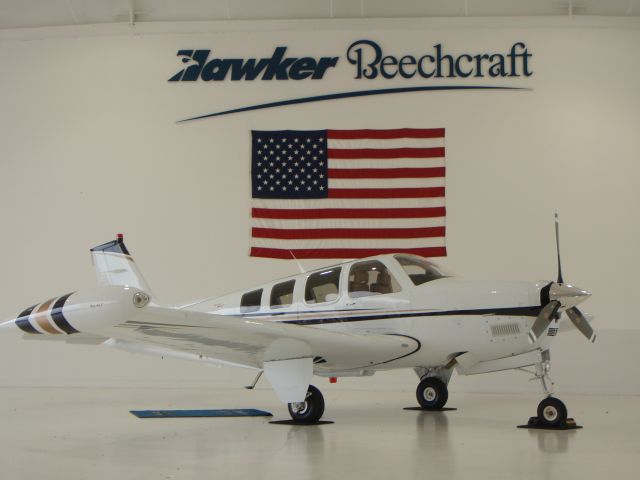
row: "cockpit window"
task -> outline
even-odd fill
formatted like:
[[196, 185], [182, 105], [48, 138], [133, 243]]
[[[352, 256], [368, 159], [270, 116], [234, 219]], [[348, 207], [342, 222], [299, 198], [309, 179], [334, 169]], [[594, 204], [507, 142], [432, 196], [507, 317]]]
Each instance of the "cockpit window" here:
[[262, 294], [263, 290], [259, 289], [246, 293], [241, 297], [240, 308], [240, 313], [247, 313], [257, 311], [260, 309]]
[[445, 275], [432, 263], [420, 257], [407, 255], [396, 255], [395, 257], [415, 285], [420, 285], [430, 281], [445, 277]]
[[323, 303], [332, 301], [337, 299], [339, 295], [339, 283], [341, 267], [335, 267], [324, 271], [313, 273], [308, 277], [305, 290], [305, 301], [308, 303]]
[[293, 295], [295, 283], [295, 280], [290, 280], [274, 285], [271, 292], [270, 304], [272, 308], [278, 308], [287, 307], [291, 305], [293, 301]]
[[350, 297], [358, 297], [392, 293], [400, 291], [400, 286], [387, 269], [380, 261], [364, 261], [352, 265], [349, 274], [349, 286], [348, 288]]

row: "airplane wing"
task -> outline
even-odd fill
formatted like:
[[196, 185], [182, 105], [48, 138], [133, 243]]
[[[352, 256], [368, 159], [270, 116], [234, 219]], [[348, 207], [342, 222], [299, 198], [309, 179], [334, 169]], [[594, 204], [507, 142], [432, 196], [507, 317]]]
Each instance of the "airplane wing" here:
[[265, 362], [305, 358], [313, 358], [315, 371], [339, 371], [368, 369], [410, 355], [420, 349], [420, 343], [412, 338], [399, 335], [353, 334], [330, 331], [315, 327], [262, 321], [248, 318], [226, 316], [175, 309], [149, 304], [134, 316], [113, 328], [112, 336], [119, 339], [139, 342], [255, 368], [262, 368]]

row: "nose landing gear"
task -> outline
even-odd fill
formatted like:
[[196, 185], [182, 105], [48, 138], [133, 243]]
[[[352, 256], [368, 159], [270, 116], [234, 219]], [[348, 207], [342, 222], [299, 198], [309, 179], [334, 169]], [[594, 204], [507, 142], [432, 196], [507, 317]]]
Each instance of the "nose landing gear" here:
[[517, 428], [527, 428], [548, 429], [561, 430], [583, 428], [578, 426], [573, 418], [568, 418], [568, 413], [566, 405], [559, 399], [553, 396], [553, 382], [550, 377], [550, 355], [548, 350], [542, 353], [542, 361], [536, 365], [536, 369], [534, 373], [523, 369], [519, 370], [535, 374], [533, 380], [540, 380], [544, 392], [546, 396], [539, 404], [537, 408], [537, 416], [529, 418], [527, 425], [521, 425]]

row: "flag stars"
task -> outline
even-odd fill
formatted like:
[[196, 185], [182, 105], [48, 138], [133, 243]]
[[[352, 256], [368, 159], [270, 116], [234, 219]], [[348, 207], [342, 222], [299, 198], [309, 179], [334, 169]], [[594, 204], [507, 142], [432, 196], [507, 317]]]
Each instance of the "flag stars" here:
[[320, 134], [311, 134], [303, 136], [306, 132], [298, 132], [304, 134], [295, 136], [295, 132], [281, 133], [273, 131], [273, 135], [254, 139], [253, 183], [255, 196], [261, 198], [319, 198], [325, 196], [328, 190], [327, 177], [326, 139]]

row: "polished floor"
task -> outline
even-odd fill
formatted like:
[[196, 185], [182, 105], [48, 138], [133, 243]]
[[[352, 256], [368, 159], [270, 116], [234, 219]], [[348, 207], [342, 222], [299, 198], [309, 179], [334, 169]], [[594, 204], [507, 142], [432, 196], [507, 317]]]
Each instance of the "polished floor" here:
[[514, 427], [532, 415], [539, 398], [529, 394], [452, 394], [449, 404], [459, 410], [433, 413], [402, 410], [415, 403], [411, 392], [340, 390], [320, 382], [328, 405], [324, 418], [336, 423], [322, 426], [290, 426], [269, 424], [266, 418], [138, 419], [127, 412], [132, 409], [257, 407], [273, 411], [275, 420], [288, 418], [285, 408], [279, 404], [270, 390], [170, 389], [0, 388], [0, 468], [2, 479], [208, 479], [331, 479], [335, 478], [400, 480], [405, 478], [454, 479], [610, 479], [635, 477], [640, 467], [640, 398], [633, 396], [562, 396], [576, 420], [585, 426], [583, 430], [563, 431], [522, 430]]

